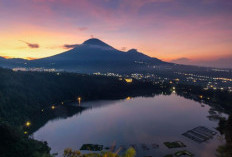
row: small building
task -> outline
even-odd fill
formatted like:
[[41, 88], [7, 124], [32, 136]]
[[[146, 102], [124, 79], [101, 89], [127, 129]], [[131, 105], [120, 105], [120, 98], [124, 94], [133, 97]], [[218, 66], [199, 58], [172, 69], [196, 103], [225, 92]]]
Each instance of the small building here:
[[125, 78], [125, 81], [128, 83], [132, 83], [133, 81], [133, 79], [131, 78]]

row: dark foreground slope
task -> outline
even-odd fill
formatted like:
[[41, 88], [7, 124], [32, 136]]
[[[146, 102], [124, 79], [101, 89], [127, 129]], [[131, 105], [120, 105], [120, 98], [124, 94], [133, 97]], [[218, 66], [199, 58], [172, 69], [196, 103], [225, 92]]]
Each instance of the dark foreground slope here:
[[24, 135], [22, 131], [18, 128], [10, 125], [6, 122], [3, 122], [1, 119], [0, 122], [0, 156], [3, 157], [52, 157], [50, 154], [50, 148], [48, 147], [46, 142], [42, 142], [31, 139]]

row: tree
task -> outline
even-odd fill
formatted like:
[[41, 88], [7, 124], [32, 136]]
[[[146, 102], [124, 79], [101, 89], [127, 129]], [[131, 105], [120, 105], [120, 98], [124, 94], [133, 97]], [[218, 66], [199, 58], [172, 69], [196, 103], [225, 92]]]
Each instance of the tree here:
[[64, 151], [63, 157], [134, 157], [136, 155], [136, 151], [131, 147], [121, 156], [120, 156], [116, 153], [114, 153], [110, 151], [98, 153], [97, 153], [81, 154], [81, 152], [77, 150], [73, 150], [70, 148], [66, 148]]

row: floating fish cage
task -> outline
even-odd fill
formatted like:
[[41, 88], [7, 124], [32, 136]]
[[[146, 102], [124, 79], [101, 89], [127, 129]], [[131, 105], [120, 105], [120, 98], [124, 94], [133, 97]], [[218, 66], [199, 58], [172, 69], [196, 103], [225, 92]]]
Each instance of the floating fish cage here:
[[213, 138], [217, 133], [216, 131], [213, 131], [205, 127], [201, 126], [197, 127], [182, 134], [184, 136], [198, 143], [201, 143]]

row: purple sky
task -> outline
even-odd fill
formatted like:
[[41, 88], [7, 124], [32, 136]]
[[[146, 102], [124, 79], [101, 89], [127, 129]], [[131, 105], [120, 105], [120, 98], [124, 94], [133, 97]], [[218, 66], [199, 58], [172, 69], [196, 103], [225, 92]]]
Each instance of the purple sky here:
[[[184, 57], [196, 62], [203, 62], [219, 61], [232, 56], [232, 0], [0, 0], [0, 56], [10, 57], [33, 58], [39, 58], [53, 55], [68, 50], [64, 45], [70, 45], [79, 44], [86, 40], [92, 36], [96, 37], [106, 42], [116, 48], [125, 51], [134, 47], [147, 55], [169, 61]], [[37, 45], [32, 47], [29, 45]]]

